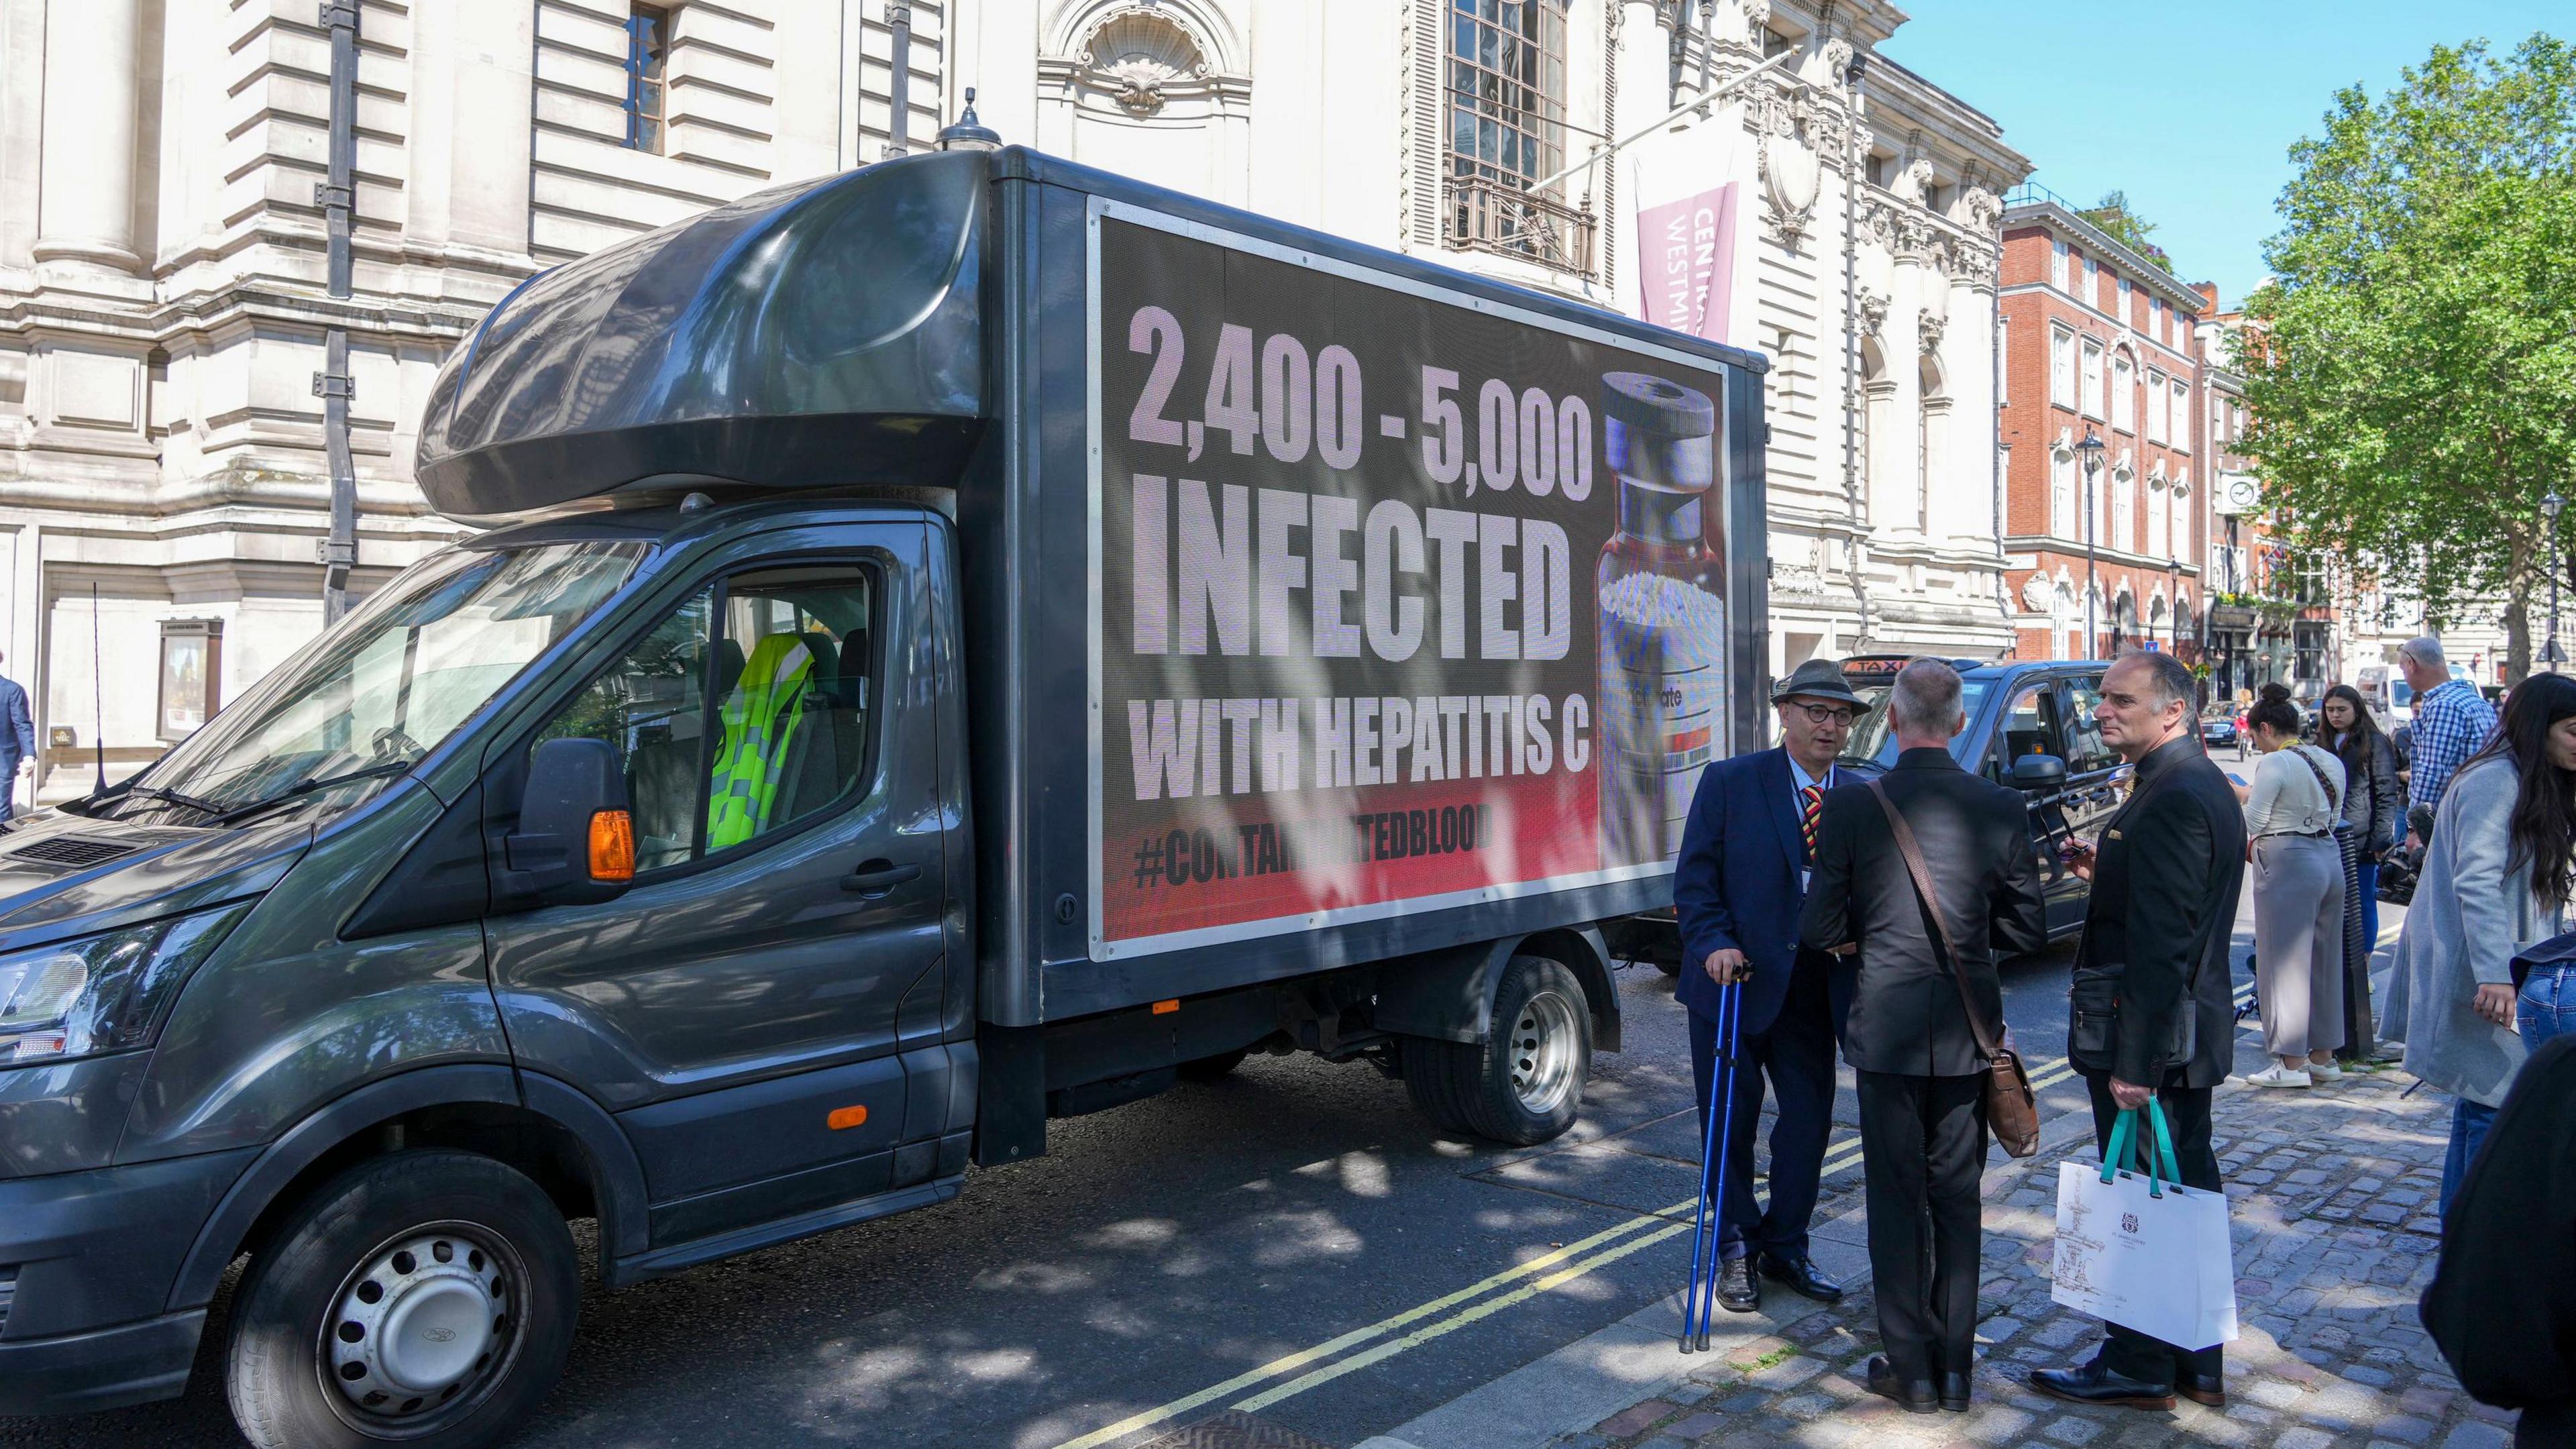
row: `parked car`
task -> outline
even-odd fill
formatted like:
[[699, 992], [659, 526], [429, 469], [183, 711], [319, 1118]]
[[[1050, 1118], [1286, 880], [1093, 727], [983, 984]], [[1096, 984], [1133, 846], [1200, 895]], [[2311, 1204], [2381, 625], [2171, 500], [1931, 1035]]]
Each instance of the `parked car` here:
[[[2080, 930], [2089, 887], [2061, 864], [2055, 848], [2069, 833], [2092, 836], [2118, 804], [2129, 766], [2103, 743], [2095, 716], [2105, 661], [1984, 662], [1961, 659], [1950, 661], [1961, 672], [1966, 729], [1951, 742], [1952, 753], [1964, 766], [2027, 793], [2052, 939]], [[1845, 661], [1845, 680], [1870, 707], [1855, 725], [1843, 759], [1865, 769], [1892, 765], [1897, 753], [1886, 704], [1895, 674], [1910, 656], [1866, 656]]]
[[2244, 735], [2240, 715], [2233, 706], [2215, 706], [2205, 713], [2201, 723], [2202, 737], [2205, 745], [2212, 748], [2223, 747], [2243, 748]]

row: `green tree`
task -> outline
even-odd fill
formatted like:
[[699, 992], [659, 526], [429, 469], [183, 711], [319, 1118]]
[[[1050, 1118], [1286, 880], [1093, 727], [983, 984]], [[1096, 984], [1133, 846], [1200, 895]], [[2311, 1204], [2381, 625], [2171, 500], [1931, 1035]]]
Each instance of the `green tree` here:
[[2538, 34], [2497, 60], [2482, 42], [2436, 49], [2377, 102], [2357, 86], [2338, 93], [2321, 135], [2292, 147], [2293, 177], [2278, 202], [2287, 226], [2265, 245], [2274, 278], [2251, 296], [2237, 350], [2252, 417], [2243, 443], [2297, 546], [2327, 551], [2359, 579], [2400, 579], [2420, 587], [2437, 621], [2468, 598], [2504, 598], [2510, 679], [2518, 681], [2531, 665], [2530, 601], [2550, 569], [2551, 545], [2539, 502], [2552, 490], [2576, 491], [2576, 52], [2561, 40]]
[[2149, 239], [2158, 227], [2136, 215], [2122, 190], [2113, 190], [2105, 194], [2095, 206], [2080, 213], [2085, 220], [2169, 273], [2174, 270], [2168, 253]]

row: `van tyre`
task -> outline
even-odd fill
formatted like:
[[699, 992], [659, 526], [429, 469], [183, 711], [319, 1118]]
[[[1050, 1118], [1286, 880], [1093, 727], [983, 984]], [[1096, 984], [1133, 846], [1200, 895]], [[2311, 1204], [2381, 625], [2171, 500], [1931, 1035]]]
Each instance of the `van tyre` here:
[[394, 1444], [414, 1449], [480, 1449], [514, 1435], [560, 1377], [569, 1351], [579, 1298], [579, 1260], [567, 1224], [545, 1192], [526, 1176], [488, 1156], [422, 1149], [369, 1160], [334, 1178], [294, 1210], [256, 1257], [238, 1292], [227, 1354], [227, 1394], [238, 1427], [256, 1449], [347, 1449]]
[[1509, 1146], [1529, 1146], [1556, 1138], [1576, 1121], [1591, 1054], [1591, 1018], [1585, 994], [1569, 969], [1548, 957], [1518, 956], [1508, 963], [1496, 993], [1487, 1043], [1459, 1043], [1420, 1037], [1403, 1037], [1403, 1063], [1408, 1092], [1419, 1111], [1444, 1130], [1469, 1132]]

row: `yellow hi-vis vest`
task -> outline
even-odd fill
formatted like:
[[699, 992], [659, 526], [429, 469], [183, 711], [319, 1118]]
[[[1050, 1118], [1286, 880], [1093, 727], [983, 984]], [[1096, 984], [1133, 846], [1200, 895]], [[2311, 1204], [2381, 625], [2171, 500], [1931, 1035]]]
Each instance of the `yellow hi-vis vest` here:
[[721, 739], [710, 787], [707, 850], [714, 851], [747, 841], [769, 826], [792, 742], [804, 712], [802, 706], [815, 661], [811, 653], [795, 634], [772, 634], [758, 640], [735, 687], [721, 706]]

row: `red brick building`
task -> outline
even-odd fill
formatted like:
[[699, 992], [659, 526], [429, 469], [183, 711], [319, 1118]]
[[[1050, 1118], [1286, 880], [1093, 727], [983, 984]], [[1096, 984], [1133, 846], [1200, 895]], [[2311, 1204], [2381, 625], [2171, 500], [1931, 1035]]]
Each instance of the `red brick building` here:
[[2010, 196], [2004, 215], [1999, 304], [2002, 391], [1999, 399], [2008, 589], [2020, 611], [2015, 658], [2103, 658], [2130, 647], [2173, 649], [2189, 660], [2198, 658], [2209, 511], [2206, 384], [2197, 325], [2207, 305], [2202, 295], [2091, 223], [2076, 208], [2043, 188], [2026, 186]]

